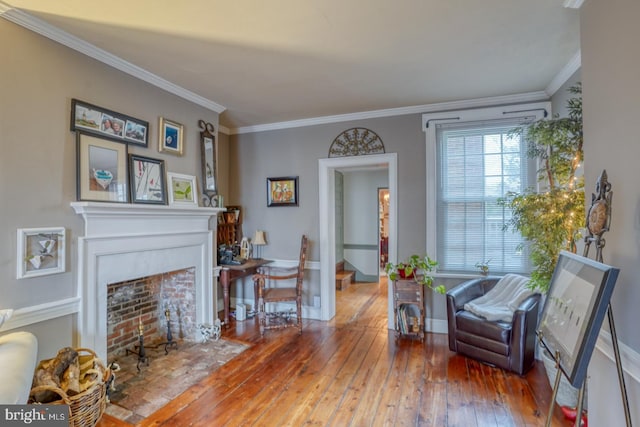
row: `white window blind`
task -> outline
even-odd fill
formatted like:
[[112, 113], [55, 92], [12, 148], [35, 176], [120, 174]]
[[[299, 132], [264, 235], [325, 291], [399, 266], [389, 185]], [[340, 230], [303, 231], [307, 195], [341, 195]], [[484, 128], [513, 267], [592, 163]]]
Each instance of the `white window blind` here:
[[446, 124], [436, 126], [437, 190], [436, 204], [437, 256], [440, 271], [459, 272], [477, 271], [476, 263], [489, 260], [491, 273], [504, 273], [511, 272], [528, 273], [530, 269], [528, 251], [517, 248], [523, 241], [519, 234], [504, 230], [504, 225], [510, 218], [510, 211], [497, 203], [509, 191], [521, 191], [535, 184], [535, 171], [526, 155], [526, 142], [517, 136], [509, 137], [509, 131], [523, 122], [519, 120], [490, 121], [460, 124]]

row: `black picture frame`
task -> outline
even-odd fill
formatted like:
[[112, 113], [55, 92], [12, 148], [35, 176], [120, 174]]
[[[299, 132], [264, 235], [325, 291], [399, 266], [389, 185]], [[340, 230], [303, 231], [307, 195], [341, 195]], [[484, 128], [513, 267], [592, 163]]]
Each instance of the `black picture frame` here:
[[128, 203], [129, 197], [128, 170], [128, 146], [124, 141], [119, 142], [97, 136], [93, 134], [81, 132], [76, 132], [76, 175], [77, 201], [94, 201], [124, 203]]
[[298, 176], [291, 176], [287, 177], [273, 177], [267, 178], [267, 207], [284, 206], [298, 206], [299, 202], [298, 189]]
[[140, 146], [148, 147], [149, 122], [91, 104], [77, 99], [72, 99], [71, 116], [71, 120], [70, 127], [71, 131], [79, 131], [96, 135], [105, 138], [117, 141]]
[[165, 164], [164, 160], [151, 158], [134, 154], [129, 154], [129, 176], [131, 199], [132, 203], [167, 205], [167, 190], [165, 168]]
[[562, 250], [554, 271], [538, 328], [538, 335], [543, 345], [558, 363], [560, 368], [571, 384], [578, 389], [583, 384], [589, 363], [620, 269]]

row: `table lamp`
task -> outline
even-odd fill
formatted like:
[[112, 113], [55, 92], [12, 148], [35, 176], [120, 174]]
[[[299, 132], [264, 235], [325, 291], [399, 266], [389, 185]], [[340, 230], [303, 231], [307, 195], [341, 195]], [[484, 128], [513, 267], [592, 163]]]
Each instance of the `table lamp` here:
[[265, 237], [265, 232], [261, 230], [256, 230], [256, 231], [253, 238], [252, 244], [256, 249], [256, 259], [261, 259], [262, 257], [262, 253], [261, 246], [263, 246], [267, 244]]

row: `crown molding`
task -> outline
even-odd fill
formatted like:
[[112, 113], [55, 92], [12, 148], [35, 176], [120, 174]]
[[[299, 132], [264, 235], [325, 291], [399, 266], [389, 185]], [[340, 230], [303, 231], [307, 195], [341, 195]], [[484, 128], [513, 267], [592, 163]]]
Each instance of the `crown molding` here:
[[230, 129], [227, 127], [220, 125], [218, 125], [218, 132], [221, 133], [228, 135], [231, 135], [231, 129]]
[[230, 129], [229, 135], [241, 134], [310, 126], [316, 125], [377, 118], [414, 114], [419, 114], [432, 112], [474, 108], [509, 104], [547, 100], [549, 96], [544, 91], [503, 96], [482, 98], [405, 107], [377, 110], [339, 115], [326, 116], [260, 125], [249, 126]]
[[224, 111], [226, 107], [168, 81], [148, 71], [78, 38], [31, 15], [0, 2], [0, 16], [16, 24], [61, 44], [123, 72], [191, 102], [220, 114]]
[[580, 69], [581, 65], [581, 51], [578, 51], [551, 81], [545, 90], [545, 93], [550, 97], [554, 95], [556, 91], [560, 89], [564, 83], [566, 83], [569, 79], [576, 71]]

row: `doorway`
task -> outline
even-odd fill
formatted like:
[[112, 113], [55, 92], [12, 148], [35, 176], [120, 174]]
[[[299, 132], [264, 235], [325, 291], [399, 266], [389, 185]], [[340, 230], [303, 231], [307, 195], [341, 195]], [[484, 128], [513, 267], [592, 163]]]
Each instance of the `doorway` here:
[[[335, 277], [336, 251], [335, 224], [335, 171], [338, 169], [364, 167], [378, 167], [386, 168], [388, 176], [389, 200], [389, 219], [388, 256], [389, 262], [397, 262], [397, 153], [384, 154], [350, 157], [319, 159], [319, 220], [320, 276], [321, 320], [327, 321], [333, 318], [336, 312]], [[393, 314], [392, 301], [388, 302], [388, 327], [393, 329]]]
[[379, 267], [381, 274], [384, 270], [384, 268], [388, 261], [389, 212], [389, 188], [378, 188], [378, 208], [379, 230], [379, 246], [378, 250], [379, 256]]

